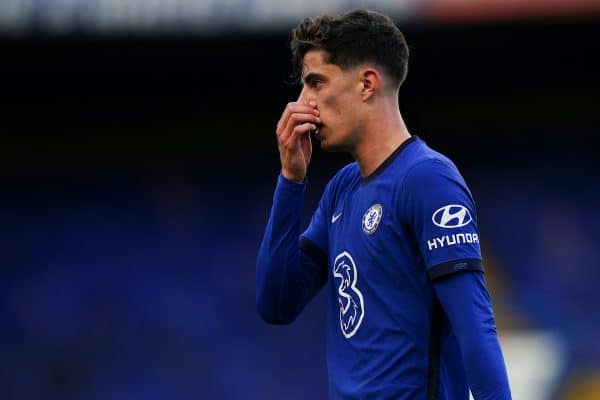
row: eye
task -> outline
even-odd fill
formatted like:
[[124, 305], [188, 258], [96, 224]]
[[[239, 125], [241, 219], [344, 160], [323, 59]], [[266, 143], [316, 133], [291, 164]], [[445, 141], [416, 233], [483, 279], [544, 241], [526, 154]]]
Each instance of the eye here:
[[310, 78], [308, 81], [308, 85], [313, 88], [319, 88], [323, 83], [324, 82], [320, 79], [315, 77], [316, 78]]

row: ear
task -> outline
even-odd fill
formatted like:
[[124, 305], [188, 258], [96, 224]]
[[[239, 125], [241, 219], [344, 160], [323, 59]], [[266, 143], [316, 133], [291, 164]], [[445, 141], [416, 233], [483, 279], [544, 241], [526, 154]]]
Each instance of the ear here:
[[361, 94], [363, 101], [367, 101], [369, 99], [377, 92], [382, 89], [382, 78], [380, 72], [373, 68], [364, 68], [359, 73], [359, 77], [361, 84]]

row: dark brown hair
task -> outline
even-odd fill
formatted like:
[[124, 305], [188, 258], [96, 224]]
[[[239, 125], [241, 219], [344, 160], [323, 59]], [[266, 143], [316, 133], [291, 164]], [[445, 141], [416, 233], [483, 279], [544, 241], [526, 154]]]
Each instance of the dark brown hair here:
[[292, 37], [290, 45], [292, 51], [293, 75], [295, 80], [301, 80], [304, 55], [309, 51], [315, 49], [323, 49], [326, 53], [325, 62], [338, 65], [343, 71], [361, 64], [370, 62], [384, 69], [395, 87], [399, 87], [406, 78], [409, 54], [409, 50], [403, 35], [390, 18], [382, 14], [366, 10], [354, 10], [343, 14], [335, 16], [325, 14], [312, 18], [307, 18], [292, 30]]

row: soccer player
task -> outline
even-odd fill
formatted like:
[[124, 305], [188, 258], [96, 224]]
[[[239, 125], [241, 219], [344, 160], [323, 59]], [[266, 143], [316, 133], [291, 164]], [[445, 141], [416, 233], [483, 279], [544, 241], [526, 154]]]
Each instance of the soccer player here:
[[[257, 260], [257, 307], [262, 319], [273, 324], [289, 324], [324, 285], [327, 291], [327, 357], [330, 399], [420, 399], [468, 400], [470, 389], [476, 400], [511, 399], [511, 395], [491, 305], [484, 278], [474, 202], [470, 192], [454, 164], [417, 137], [410, 135], [399, 112], [398, 93], [407, 72], [408, 49], [402, 34], [388, 17], [371, 11], [357, 10], [337, 16], [325, 15], [305, 20], [293, 30], [291, 46], [296, 71], [303, 85], [298, 101], [287, 104], [276, 129], [282, 169], [275, 190], [271, 213]], [[326, 151], [348, 151], [356, 161], [341, 169], [327, 185], [308, 228], [301, 234], [300, 220], [308, 166], [311, 156], [311, 131]]]

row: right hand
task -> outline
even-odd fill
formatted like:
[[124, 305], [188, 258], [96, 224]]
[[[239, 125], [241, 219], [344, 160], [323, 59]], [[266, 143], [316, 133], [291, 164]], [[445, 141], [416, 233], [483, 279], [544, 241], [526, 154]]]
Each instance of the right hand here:
[[316, 108], [316, 102], [312, 101], [308, 104], [299, 102], [290, 102], [286, 107], [277, 125], [277, 130], [276, 130], [283, 175], [286, 179], [300, 183], [304, 181], [312, 153], [312, 146], [310, 136], [310, 132], [315, 130], [320, 123], [319, 112]]

